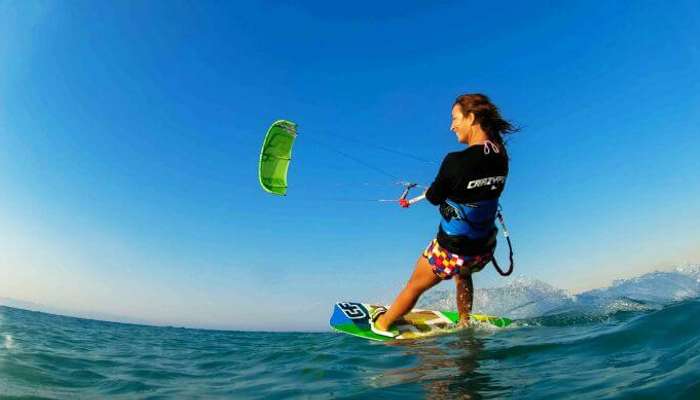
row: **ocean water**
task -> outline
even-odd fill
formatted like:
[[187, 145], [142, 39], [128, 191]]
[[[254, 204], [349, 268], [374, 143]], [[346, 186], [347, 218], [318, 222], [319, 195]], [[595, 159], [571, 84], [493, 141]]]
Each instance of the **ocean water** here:
[[[477, 291], [478, 310], [511, 316], [518, 319], [511, 328], [499, 330], [475, 327], [452, 334], [392, 344], [373, 342], [331, 332], [307, 333], [280, 333], [217, 331], [134, 325], [73, 318], [0, 306], [0, 398], [52, 398], [63, 399], [122, 398], [126, 399], [191, 398], [265, 399], [297, 398], [400, 399], [700, 399], [700, 268], [693, 267], [615, 282], [611, 287], [572, 296], [540, 282], [520, 279], [503, 288]], [[421, 301], [423, 306], [451, 306], [451, 293], [435, 291]]]

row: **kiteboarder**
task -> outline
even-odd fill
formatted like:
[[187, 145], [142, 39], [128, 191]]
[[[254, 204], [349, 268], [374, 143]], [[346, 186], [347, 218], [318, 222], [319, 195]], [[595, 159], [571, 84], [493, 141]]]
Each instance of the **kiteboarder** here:
[[472, 274], [482, 270], [492, 259], [496, 244], [497, 229], [494, 222], [498, 214], [498, 200], [504, 188], [508, 171], [508, 157], [503, 137], [518, 130], [502, 118], [497, 107], [484, 94], [465, 94], [456, 99], [452, 108], [452, 120], [450, 129], [456, 136], [457, 141], [468, 146], [465, 150], [447, 154], [434, 181], [423, 194], [411, 199], [401, 198], [400, 205], [404, 208], [424, 199], [439, 207], [441, 219], [437, 234], [419, 258], [412, 275], [406, 285], [389, 308], [379, 307], [370, 315], [370, 325], [373, 333], [394, 338], [398, 332], [389, 328], [395, 321], [410, 311], [424, 292], [443, 280], [455, 279], [457, 290], [457, 305], [461, 325], [467, 324], [472, 307], [473, 295]]

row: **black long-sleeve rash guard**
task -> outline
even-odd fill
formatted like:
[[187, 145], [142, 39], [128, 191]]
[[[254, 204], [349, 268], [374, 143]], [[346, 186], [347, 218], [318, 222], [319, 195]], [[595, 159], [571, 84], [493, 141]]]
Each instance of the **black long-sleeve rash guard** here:
[[[487, 148], [483, 145], [473, 145], [462, 151], [449, 153], [443, 160], [438, 174], [426, 193], [426, 197], [433, 205], [441, 205], [448, 199], [454, 202], [463, 204], [496, 199], [500, 196], [504, 188], [508, 170], [508, 159], [504, 151], [495, 154], [492, 148]], [[495, 236], [486, 240], [471, 240], [465, 237], [447, 235], [440, 227], [437, 237], [440, 246], [451, 252], [463, 255], [473, 255], [482, 253], [495, 244]]]

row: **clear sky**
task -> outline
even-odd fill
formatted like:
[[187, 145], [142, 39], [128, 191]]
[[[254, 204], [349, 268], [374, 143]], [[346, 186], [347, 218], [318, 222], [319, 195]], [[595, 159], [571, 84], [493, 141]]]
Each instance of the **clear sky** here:
[[[0, 1], [0, 296], [27, 300], [67, 310], [118, 315], [165, 324], [244, 329], [323, 329], [335, 300], [390, 301], [409, 277], [415, 260], [436, 231], [439, 214], [425, 202], [407, 210], [367, 200], [397, 196], [400, 189], [387, 174], [429, 184], [446, 152], [461, 149], [448, 129], [452, 100], [461, 93], [481, 92], [490, 96], [505, 117], [523, 128], [510, 142], [511, 172], [502, 201], [516, 250], [516, 274], [577, 291], [673, 264], [700, 261], [700, 50], [700, 6], [696, 1], [574, 2], [353, 2], [15, 1]], [[264, 132], [272, 121], [283, 118], [299, 123], [288, 197], [264, 194], [257, 182], [257, 163]], [[478, 288], [508, 283], [490, 269], [476, 278]], [[397, 150], [429, 161], [397, 155]], [[505, 264], [505, 248], [498, 251]]]

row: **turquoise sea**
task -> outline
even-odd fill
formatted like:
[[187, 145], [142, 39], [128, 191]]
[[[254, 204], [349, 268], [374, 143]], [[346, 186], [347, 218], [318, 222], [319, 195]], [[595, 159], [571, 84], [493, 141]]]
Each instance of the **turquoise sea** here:
[[[136, 325], [74, 318], [0, 306], [0, 398], [36, 398], [75, 399], [112, 398], [135, 399], [182, 398], [271, 399], [291, 398], [406, 399], [700, 399], [700, 268], [650, 274], [616, 282], [610, 287], [573, 296], [537, 281], [516, 280], [506, 287], [477, 291], [478, 311], [493, 312], [518, 318], [512, 329], [497, 330], [475, 327], [453, 334], [416, 341], [391, 344], [372, 342], [331, 332], [293, 333], [218, 331]], [[451, 293], [436, 291], [424, 299], [422, 305], [437, 306], [449, 301]]]

